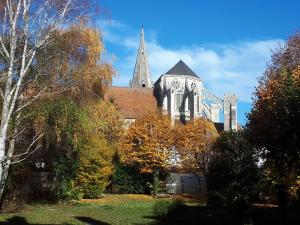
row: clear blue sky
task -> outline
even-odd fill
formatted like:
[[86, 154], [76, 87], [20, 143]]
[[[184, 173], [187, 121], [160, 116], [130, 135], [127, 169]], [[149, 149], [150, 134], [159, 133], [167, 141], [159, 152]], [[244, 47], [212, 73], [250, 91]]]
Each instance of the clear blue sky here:
[[226, 93], [236, 93], [239, 99], [239, 114], [238, 119], [240, 123], [244, 124], [246, 120], [245, 113], [249, 112], [251, 105], [251, 97], [257, 82], [258, 77], [262, 75], [267, 63], [270, 59], [271, 50], [283, 45], [284, 41], [292, 34], [300, 29], [300, 1], [292, 0], [205, 0], [150, 0], [146, 1], [130, 0], [126, 1], [108, 0], [100, 0], [100, 5], [104, 8], [104, 13], [98, 17], [96, 24], [102, 31], [106, 50], [104, 59], [112, 62], [119, 76], [114, 81], [114, 85], [127, 86], [132, 76], [137, 48], [140, 28], [143, 23], [145, 30], [145, 35], [151, 72], [153, 81], [173, 66], [179, 59], [183, 59], [202, 79], [206, 88], [220, 96]]

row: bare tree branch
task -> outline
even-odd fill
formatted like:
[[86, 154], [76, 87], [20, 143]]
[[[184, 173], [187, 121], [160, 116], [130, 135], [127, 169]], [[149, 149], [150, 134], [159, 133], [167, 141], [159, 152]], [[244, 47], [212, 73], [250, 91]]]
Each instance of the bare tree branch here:
[[27, 147], [26, 151], [20, 154], [16, 155], [12, 155], [11, 158], [13, 159], [21, 157], [25, 155], [29, 154], [29, 153], [31, 149], [39, 139], [40, 139], [45, 135], [43, 134], [35, 134], [35, 135], [32, 140], [30, 145]]
[[36, 151], [43, 146], [41, 145], [37, 145], [34, 150], [33, 150], [26, 155], [25, 156], [25, 157], [21, 159], [16, 161], [12, 161], [11, 164], [16, 164], [21, 162], [25, 160]]

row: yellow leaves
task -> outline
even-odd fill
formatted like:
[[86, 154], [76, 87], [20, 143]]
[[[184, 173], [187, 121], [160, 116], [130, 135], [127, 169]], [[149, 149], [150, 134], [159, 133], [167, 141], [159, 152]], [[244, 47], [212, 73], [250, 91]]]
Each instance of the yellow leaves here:
[[[294, 184], [292, 184], [289, 188], [289, 192], [292, 196], [297, 197], [298, 194], [300, 190], [300, 176], [296, 176], [298, 177], [293, 181], [295, 181]], [[298, 197], [300, 197], [299, 195]]]
[[295, 82], [299, 84], [297, 85], [300, 85], [300, 65], [296, 66], [298, 67], [293, 71], [292, 77]]
[[[36, 57], [40, 60], [41, 68], [45, 69], [44, 73], [49, 74], [54, 83], [58, 78], [62, 78], [72, 84], [73, 88], [72, 90], [78, 99], [82, 99], [89, 100], [95, 97], [103, 97], [106, 87], [111, 83], [113, 75], [115, 74], [111, 64], [106, 62], [101, 61], [101, 55], [104, 49], [104, 48], [101, 38], [100, 31], [94, 28], [84, 26], [79, 24], [63, 31], [55, 33], [53, 39], [54, 39], [53, 43], [49, 48]], [[42, 57], [46, 54], [51, 56], [45, 63]]]
[[106, 193], [105, 198], [93, 199], [82, 199], [81, 202], [83, 203], [87, 203], [106, 204], [118, 205], [122, 204], [127, 203], [130, 201], [143, 201], [143, 202], [147, 201], [151, 202], [155, 199], [149, 195], [135, 194], [107, 194]]
[[103, 188], [107, 186], [110, 178], [114, 171], [113, 158], [116, 153], [115, 143], [121, 134], [122, 130], [122, 123], [119, 112], [117, 110], [113, 105], [104, 101], [95, 101], [92, 103], [85, 104], [85, 111], [88, 118], [83, 126], [83, 131], [80, 136], [79, 157], [79, 167], [75, 184], [88, 196], [89, 186], [99, 187]]
[[91, 104], [85, 106], [88, 112], [89, 116], [89, 117], [93, 122], [89, 124], [92, 132], [98, 131], [103, 133], [108, 141], [111, 143], [115, 142], [119, 139], [123, 132], [123, 122], [121, 119], [121, 115], [114, 105], [110, 103], [108, 103], [104, 101], [98, 101]]
[[98, 135], [91, 136], [91, 134], [88, 138], [87, 136], [86, 139], [80, 147], [79, 163], [79, 167], [76, 180], [75, 182], [77, 187], [84, 187], [90, 184], [95, 185], [102, 185], [105, 187], [108, 183], [109, 178], [113, 172], [113, 166], [112, 161], [115, 151], [113, 147], [108, 144], [106, 140], [102, 137]]

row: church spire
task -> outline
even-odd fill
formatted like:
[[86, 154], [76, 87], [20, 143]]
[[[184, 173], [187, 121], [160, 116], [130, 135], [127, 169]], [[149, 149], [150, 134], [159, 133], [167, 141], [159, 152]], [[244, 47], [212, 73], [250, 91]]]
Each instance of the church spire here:
[[140, 42], [138, 51], [136, 61], [135, 67], [132, 80], [130, 83], [130, 86], [133, 87], [144, 87], [151, 88], [152, 86], [150, 72], [147, 56], [146, 51], [144, 36], [144, 29], [142, 25], [140, 37]]

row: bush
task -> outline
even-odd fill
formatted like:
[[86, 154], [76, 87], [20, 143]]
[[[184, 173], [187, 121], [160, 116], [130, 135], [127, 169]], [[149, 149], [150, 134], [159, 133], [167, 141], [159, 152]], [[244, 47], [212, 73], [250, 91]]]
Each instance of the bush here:
[[57, 160], [53, 163], [54, 171], [57, 181], [56, 187], [57, 191], [57, 200], [62, 201], [68, 201], [75, 198], [75, 199], [78, 198], [78, 194], [76, 190], [75, 191], [74, 181], [73, 181], [76, 175], [76, 173], [78, 166], [78, 160], [77, 155], [73, 154], [72, 156], [62, 155], [59, 156]]
[[115, 191], [119, 193], [140, 194], [148, 193], [149, 191], [148, 192], [149, 187], [147, 187], [147, 183], [151, 182], [151, 176], [146, 174], [140, 174], [138, 168], [134, 166], [124, 165], [120, 163], [117, 163], [112, 179], [112, 186], [114, 187]]
[[182, 214], [185, 210], [185, 204], [180, 200], [171, 200], [173, 201], [167, 200], [157, 200], [154, 205], [153, 208], [153, 212], [155, 217], [159, 219], [172, 219], [177, 217]]
[[86, 186], [85, 186], [83, 191], [83, 193], [84, 191], [83, 198], [88, 199], [96, 199], [102, 196], [103, 192], [105, 188], [103, 185], [88, 185]]

